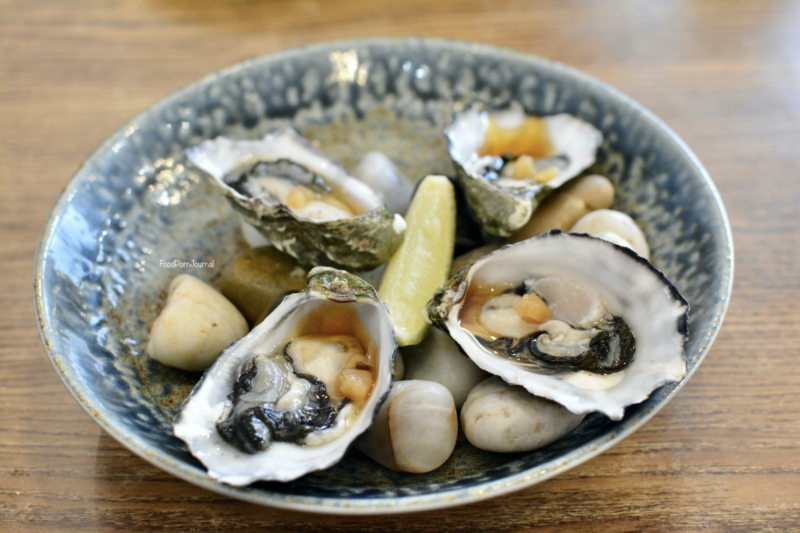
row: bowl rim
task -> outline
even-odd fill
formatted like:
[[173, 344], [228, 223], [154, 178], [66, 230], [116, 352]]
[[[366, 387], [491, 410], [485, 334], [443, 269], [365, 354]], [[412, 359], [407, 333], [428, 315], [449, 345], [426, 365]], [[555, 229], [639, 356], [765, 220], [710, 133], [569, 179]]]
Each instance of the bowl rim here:
[[[510, 49], [476, 42], [420, 37], [407, 38], [397, 37], [327, 41], [289, 49], [247, 60], [217, 71], [175, 91], [145, 109], [113, 133], [78, 168], [63, 188], [47, 219], [37, 250], [33, 274], [34, 304], [39, 331], [48, 356], [71, 395], [102, 428], [123, 446], [153, 465], [194, 485], [237, 499], [287, 510], [326, 514], [355, 515], [393, 514], [436, 510], [480, 501], [510, 493], [551, 478], [608, 450], [637, 429], [669, 402], [691, 377], [707, 354], [722, 324], [729, 302], [732, 289], [734, 263], [732, 234], [729, 220], [720, 196], [708, 173], [690, 148], [665, 123], [636, 101], [608, 84], [563, 63]], [[580, 79], [640, 114], [667, 135], [695, 168], [713, 198], [724, 228], [727, 274], [715, 312], [713, 326], [683, 379], [676, 384], [666, 385], [672, 389], [653, 406], [637, 411], [631, 418], [627, 417], [600, 442], [596, 438], [564, 455], [556, 456], [542, 465], [497, 480], [421, 496], [395, 496], [388, 498], [361, 498], [354, 500], [345, 498], [290, 495], [230, 486], [212, 479], [197, 467], [182, 464], [163, 451], [134, 438], [95, 407], [90, 398], [82, 394], [83, 388], [55, 351], [50, 341], [55, 332], [47, 313], [44, 275], [47, 257], [61, 214], [72, 199], [85, 171], [119, 142], [130, 136], [152, 115], [170, 106], [187, 94], [214, 81], [266, 63], [283, 61], [309, 54], [361, 47], [375, 47], [388, 45], [419, 46], [493, 56], [524, 62]]]

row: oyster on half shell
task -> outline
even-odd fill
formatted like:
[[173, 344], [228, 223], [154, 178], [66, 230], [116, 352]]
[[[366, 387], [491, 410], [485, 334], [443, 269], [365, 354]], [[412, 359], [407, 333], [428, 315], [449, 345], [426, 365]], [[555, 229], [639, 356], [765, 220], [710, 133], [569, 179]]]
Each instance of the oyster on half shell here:
[[464, 191], [470, 213], [485, 234], [500, 237], [509, 237], [527, 222], [544, 197], [594, 163], [597, 149], [602, 142], [602, 134], [594, 126], [566, 113], [542, 117], [527, 116], [520, 105], [515, 103], [506, 110], [490, 113], [474, 106], [456, 115], [454, 121], [445, 129], [450, 155], [456, 167], [457, 180]]
[[498, 250], [463, 268], [444, 286], [439, 289], [427, 307], [428, 320], [449, 334], [478, 366], [512, 384], [521, 385], [532, 394], [558, 402], [576, 414], [598, 411], [616, 420], [621, 419], [626, 406], [644, 401], [653, 390], [667, 383], [680, 381], [687, 371], [684, 350], [688, 329], [688, 304], [666, 278], [646, 260], [630, 250], [584, 234], [566, 234], [556, 230]]
[[238, 141], [221, 137], [207, 141], [187, 151], [188, 158], [197, 167], [213, 177], [212, 181], [223, 189], [234, 208], [274, 246], [294, 257], [305, 267], [330, 266], [356, 271], [371, 270], [388, 261], [399, 246], [406, 226], [402, 216], [387, 211], [380, 197], [366, 184], [351, 176], [339, 165], [328, 158], [292, 129], [287, 128], [267, 135], [263, 139]]
[[326, 468], [339, 461], [356, 438], [370, 427], [384, 397], [391, 389], [394, 373], [393, 367], [397, 344], [386, 307], [370, 285], [353, 275], [327, 267], [317, 267], [309, 273], [308, 286], [304, 291], [287, 296], [275, 310], [246, 336], [224, 350], [187, 399], [174, 423], [174, 434], [186, 442], [192, 454], [206, 466], [211, 477], [232, 485], [245, 485], [258, 480], [290, 481], [310, 472]]

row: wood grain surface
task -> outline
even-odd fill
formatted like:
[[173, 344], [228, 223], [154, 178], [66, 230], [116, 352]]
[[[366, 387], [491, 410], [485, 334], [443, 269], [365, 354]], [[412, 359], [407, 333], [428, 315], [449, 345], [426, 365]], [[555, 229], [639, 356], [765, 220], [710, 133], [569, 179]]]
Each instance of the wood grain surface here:
[[[513, 1], [388, 1], [244, 0], [0, 1], [0, 283], [3, 306], [0, 316], [0, 531], [58, 531], [204, 529], [256, 531], [355, 532], [386, 529], [422, 531], [800, 531], [800, 53], [800, 2], [788, 0], [730, 1], [521, 2]], [[705, 362], [676, 398], [640, 430], [610, 451], [559, 477], [507, 496], [450, 510], [403, 516], [346, 518], [289, 513], [232, 500], [190, 485], [153, 467], [106, 435], [70, 396], [48, 360], [37, 331], [32, 302], [33, 259], [41, 230], [64, 184], [85, 158], [122, 124], [167, 94], [209, 73], [249, 58], [313, 42], [361, 37], [412, 35], [474, 40], [552, 58], [578, 68], [627, 93], [663, 119], [686, 141], [709, 171], [727, 208], [734, 234], [736, 258], [734, 291], [724, 325]]]

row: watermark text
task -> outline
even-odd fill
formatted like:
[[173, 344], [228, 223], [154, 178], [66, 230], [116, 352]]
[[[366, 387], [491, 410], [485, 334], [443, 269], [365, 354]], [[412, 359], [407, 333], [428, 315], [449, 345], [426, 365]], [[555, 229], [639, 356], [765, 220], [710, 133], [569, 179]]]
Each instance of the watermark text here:
[[172, 261], [159, 260], [159, 268], [214, 268], [214, 260], [208, 261], [198, 261], [194, 260], [190, 261], [170, 260]]

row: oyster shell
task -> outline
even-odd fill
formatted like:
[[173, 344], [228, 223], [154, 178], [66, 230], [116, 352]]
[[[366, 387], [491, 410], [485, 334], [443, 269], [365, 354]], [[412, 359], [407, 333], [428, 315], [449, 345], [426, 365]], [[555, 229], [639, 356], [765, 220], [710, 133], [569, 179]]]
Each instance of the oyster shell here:
[[[602, 142], [602, 135], [595, 127], [568, 114], [561, 114], [544, 117], [527, 117], [519, 104], [514, 104], [507, 110], [490, 114], [474, 106], [456, 115], [454, 122], [445, 129], [451, 157], [455, 164], [459, 183], [464, 191], [471, 215], [486, 234], [502, 237], [509, 237], [527, 222], [544, 197], [594, 163], [596, 151]], [[497, 146], [487, 146], [487, 134], [491, 128], [509, 131], [523, 125], [532, 120], [531, 136], [539, 138], [540, 142], [515, 148], [517, 161], [527, 158], [526, 163], [532, 165], [530, 174], [515, 175], [505, 156], [505, 148], [499, 147], [500, 154], [480, 154], [486, 150], [497, 152]]]
[[[647, 261], [630, 250], [584, 234], [564, 234], [557, 230], [498, 250], [459, 271], [429, 302], [427, 310], [430, 321], [450, 335], [479, 367], [500, 377], [509, 383], [523, 386], [532, 394], [558, 402], [577, 414], [599, 411], [616, 420], [621, 419], [626, 406], [643, 401], [659, 386], [682, 379], [686, 371], [684, 350], [688, 329], [688, 304], [666, 278]], [[523, 293], [536, 292], [545, 299], [552, 316], [538, 325], [522, 319], [512, 311], [508, 316], [480, 316], [479, 325], [490, 331], [485, 335], [470, 326], [471, 306], [482, 311], [485, 305], [473, 296], [484, 287], [498, 287], [492, 311], [507, 309], [515, 302], [495, 302], [502, 298], [517, 299], [520, 285]], [[569, 288], [569, 292], [557, 291], [559, 282]]]
[[[386, 308], [372, 287], [353, 275], [327, 267], [318, 267], [309, 272], [308, 287], [302, 292], [287, 296], [277, 308], [247, 336], [226, 348], [197, 385], [183, 406], [174, 424], [174, 434], [186, 442], [192, 454], [206, 466], [211, 477], [232, 485], [245, 485], [257, 480], [290, 481], [310, 472], [326, 468], [339, 461], [355, 438], [368, 429], [393, 381], [393, 365], [397, 344]], [[345, 379], [360, 372], [368, 374], [367, 387], [348, 387]]]
[[287, 128], [270, 134], [257, 141], [236, 141], [221, 137], [206, 141], [187, 152], [188, 159], [197, 167], [213, 177], [212, 181], [221, 187], [235, 209], [274, 246], [294, 257], [306, 268], [325, 265], [359, 271], [373, 269], [389, 260], [402, 241], [405, 222], [401, 216], [391, 214], [384, 206], [379, 196], [364, 183], [347, 174], [341, 166], [326, 157], [292, 129]]

